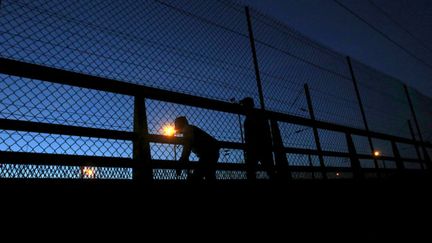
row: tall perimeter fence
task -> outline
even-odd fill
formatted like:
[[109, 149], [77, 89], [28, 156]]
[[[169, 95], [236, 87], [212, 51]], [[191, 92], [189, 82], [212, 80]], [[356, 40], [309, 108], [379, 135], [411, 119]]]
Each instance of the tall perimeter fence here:
[[[274, 136], [280, 135], [279, 143], [274, 144], [276, 167], [289, 179], [359, 179], [387, 177], [405, 172], [426, 172], [431, 168], [432, 144], [432, 100], [394, 78], [318, 44], [285, 25], [254, 10], [229, 1], [143, 0], [106, 1], [14, 0], [0, 0], [0, 178], [108, 179], [147, 181], [186, 180], [186, 171], [195, 167], [197, 158], [192, 156], [190, 164], [180, 166], [177, 161], [182, 150], [182, 137], [164, 136], [164, 127], [172, 124], [175, 117], [185, 115], [191, 123], [200, 127], [222, 142], [217, 171], [218, 180], [242, 180], [246, 178], [242, 126], [245, 114], [235, 101], [252, 96], [258, 109], [262, 109], [269, 118]], [[256, 175], [264, 180], [269, 176], [260, 168]], [[176, 176], [176, 169], [184, 170]]]

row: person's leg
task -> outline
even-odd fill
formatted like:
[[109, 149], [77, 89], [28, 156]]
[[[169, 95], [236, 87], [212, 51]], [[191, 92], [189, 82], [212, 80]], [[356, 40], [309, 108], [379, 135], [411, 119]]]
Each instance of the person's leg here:
[[268, 175], [271, 180], [275, 179], [275, 168], [273, 160], [273, 155], [271, 151], [264, 151], [262, 155], [259, 157], [261, 157], [260, 160], [264, 168]]
[[246, 153], [249, 154], [245, 160], [246, 166], [246, 172], [247, 180], [250, 182], [255, 182], [256, 180], [256, 172], [258, 160], [256, 156], [255, 155], [251, 153]]
[[203, 166], [203, 170], [206, 181], [213, 182], [217, 181], [216, 180], [216, 167], [219, 157], [219, 153], [218, 151], [206, 157], [201, 162]]
[[195, 183], [200, 181], [203, 180], [204, 175], [203, 166], [203, 162], [201, 158], [200, 158], [198, 162], [191, 162], [196, 166], [193, 166], [193, 170], [189, 173], [188, 177], [188, 181]]
[[206, 170], [205, 165], [201, 159], [200, 159], [198, 163], [197, 168], [195, 171], [195, 176], [194, 178], [196, 182], [204, 180], [205, 174], [206, 174]]

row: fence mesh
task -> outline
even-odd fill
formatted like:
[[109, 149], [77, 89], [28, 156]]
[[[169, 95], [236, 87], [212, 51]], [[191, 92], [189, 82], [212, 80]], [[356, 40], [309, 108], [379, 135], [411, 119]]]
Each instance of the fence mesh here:
[[98, 167], [89, 167], [67, 166], [43, 165], [32, 165], [30, 160], [28, 164], [0, 164], [0, 178], [17, 179], [29, 178], [40, 179], [121, 179], [128, 180], [132, 179], [132, 168], [120, 168]]
[[[0, 57], [151, 87], [222, 101], [233, 102], [248, 96], [254, 99], [256, 106], [260, 103], [245, 8], [228, 0], [206, 1], [168, 0], [80, 1], [40, 0], [1, 0], [0, 5]], [[309, 85], [316, 120], [355, 128], [365, 129], [346, 57], [307, 38], [298, 32], [267, 16], [252, 9], [251, 17], [266, 109], [305, 118], [311, 118], [303, 86]], [[134, 97], [38, 80], [0, 74], [0, 119], [13, 120], [130, 132], [134, 131]], [[411, 139], [408, 123], [412, 116], [402, 83], [354, 60], [353, 65], [370, 130]], [[98, 156], [106, 158], [133, 158], [133, 141], [124, 140], [0, 129], [0, 151], [61, 155]], [[150, 99], [146, 99], [145, 105], [148, 128], [150, 135], [163, 135], [165, 126], [173, 125], [174, 117], [185, 115], [191, 124], [198, 126], [220, 141], [242, 143], [242, 128], [245, 115], [224, 112]], [[132, 168], [46, 165], [18, 164], [0, 160], [0, 178], [91, 178], [132, 179]], [[278, 120], [283, 146], [298, 149], [317, 149], [312, 127]], [[424, 140], [431, 141], [432, 107], [431, 99], [410, 88], [410, 93]], [[317, 129], [323, 151], [348, 153], [345, 133]], [[164, 161], [178, 160], [183, 146], [158, 142], [150, 142], [150, 152], [153, 160]], [[287, 153], [286, 157], [290, 166], [320, 167], [319, 156], [297, 153]], [[219, 163], [242, 164], [245, 159], [242, 149], [221, 148]], [[158, 180], [175, 179], [186, 179], [185, 171], [178, 178], [174, 169], [154, 169], [153, 178]], [[324, 156], [324, 164], [329, 167], [350, 168], [349, 157]], [[372, 155], [367, 137], [352, 136], [357, 154]], [[394, 156], [390, 141], [373, 139], [374, 148], [386, 156]], [[417, 159], [418, 155], [416, 148], [409, 144], [397, 143], [402, 158]], [[244, 171], [218, 170], [217, 179], [246, 179]], [[293, 178], [324, 178], [321, 172], [292, 172]], [[338, 171], [327, 174], [329, 178], [352, 178], [352, 173]], [[394, 161], [380, 160], [379, 167], [395, 168]], [[361, 159], [362, 168], [373, 168], [374, 160]], [[407, 168], [417, 168], [418, 164], [406, 161]], [[269, 176], [261, 170], [257, 177], [265, 179]], [[415, 138], [419, 139], [418, 133], [414, 126]]]
[[2, 4], [2, 11], [0, 21], [2, 35], [0, 51], [3, 56], [54, 67], [150, 86], [224, 100], [241, 96], [256, 96], [255, 83], [245, 17], [234, 5], [222, 2], [184, 1], [54, 1], [5, 0]]
[[358, 81], [359, 90], [365, 111], [366, 119], [371, 130], [404, 137], [411, 138], [408, 124], [408, 120], [412, 119], [408, 101], [402, 83], [395, 79], [379, 72], [358, 62], [353, 62], [353, 66], [356, 77]]
[[316, 117], [318, 120], [329, 121], [350, 126], [363, 128], [363, 124], [359, 122], [360, 112], [355, 96], [353, 85], [345, 57], [308, 39], [290, 28], [255, 11], [252, 18], [257, 46], [257, 53], [262, 72], [263, 86], [266, 102], [269, 109], [305, 117], [309, 117], [304, 92], [304, 83], [309, 84]]
[[114, 130], [127, 131], [132, 131], [133, 127], [133, 97], [64, 85], [57, 84], [0, 74], [0, 118], [18, 120], [76, 126]]
[[[424, 140], [427, 141], [432, 142], [432, 103], [431, 99], [423, 95], [417, 91], [409, 87], [408, 91], [412, 100], [415, 112], [416, 112], [419, 125], [420, 131]], [[419, 139], [418, 132], [416, 129], [415, 125], [412, 121], [414, 132], [416, 139]]]

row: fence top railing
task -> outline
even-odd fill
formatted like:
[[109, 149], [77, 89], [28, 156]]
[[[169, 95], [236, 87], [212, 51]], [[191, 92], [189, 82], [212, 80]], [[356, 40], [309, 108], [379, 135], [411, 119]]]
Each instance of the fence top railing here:
[[[123, 82], [116, 80], [100, 77], [49, 67], [39, 65], [5, 58], [0, 58], [0, 73], [14, 76], [46, 81], [61, 84], [85, 88], [126, 95], [133, 96], [141, 95], [146, 98], [185, 105], [238, 114], [243, 114], [241, 107], [235, 104], [227, 102], [181, 93], [161, 89]], [[273, 111], [266, 111], [268, 118], [290, 123], [309, 126], [316, 126], [317, 128], [358, 135], [363, 136], [368, 136], [381, 139], [391, 140], [403, 143], [412, 144], [416, 144], [428, 147], [432, 147], [430, 143], [424, 143], [406, 138], [372, 131], [368, 131], [361, 129], [307, 118]], [[92, 129], [92, 132], [102, 132]], [[117, 133], [116, 136], [124, 136]]]

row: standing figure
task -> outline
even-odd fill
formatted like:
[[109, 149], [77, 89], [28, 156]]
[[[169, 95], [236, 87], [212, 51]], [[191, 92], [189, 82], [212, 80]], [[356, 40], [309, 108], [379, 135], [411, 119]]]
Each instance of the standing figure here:
[[261, 111], [254, 109], [254, 100], [250, 97], [246, 97], [240, 101], [240, 105], [244, 107], [246, 118], [244, 122], [245, 142], [246, 149], [245, 150], [245, 158], [247, 169], [247, 178], [251, 181], [255, 181], [257, 168], [259, 161], [272, 180], [275, 176], [272, 148], [272, 140], [270, 128], [268, 121]]
[[183, 135], [184, 142], [182, 154], [179, 160], [182, 163], [186, 163], [189, 161], [189, 157], [192, 151], [199, 159], [198, 163], [198, 167], [194, 170], [189, 179], [193, 181], [202, 180], [211, 181], [215, 181], [216, 177], [216, 165], [219, 158], [219, 142], [214, 138], [210, 135], [201, 129], [195, 126], [189, 124], [187, 118], [183, 116], [180, 116], [175, 119], [174, 123], [176, 132]]

